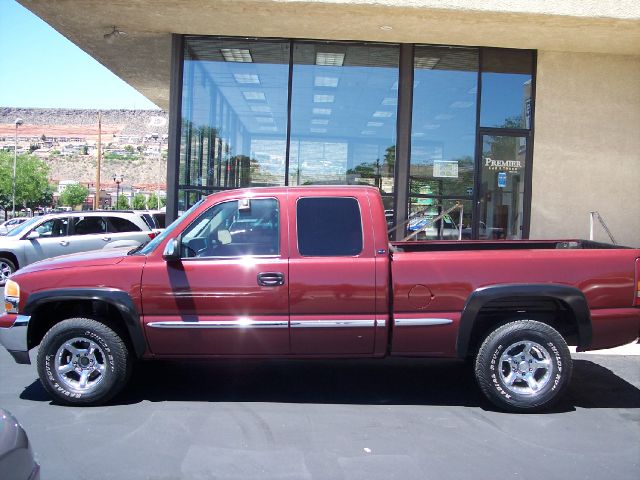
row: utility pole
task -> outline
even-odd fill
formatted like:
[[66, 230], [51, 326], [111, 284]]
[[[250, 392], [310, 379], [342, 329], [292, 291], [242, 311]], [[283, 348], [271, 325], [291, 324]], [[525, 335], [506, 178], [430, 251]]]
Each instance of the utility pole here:
[[97, 159], [96, 182], [96, 189], [94, 205], [94, 210], [98, 210], [100, 207], [100, 184], [101, 180], [100, 176], [101, 170], [101, 112], [98, 112], [98, 129], [97, 152]]
[[23, 120], [20, 118], [15, 119], [15, 132], [14, 155], [13, 169], [12, 186], [12, 218], [15, 218], [15, 210], [16, 188], [17, 159], [18, 127], [23, 124]]

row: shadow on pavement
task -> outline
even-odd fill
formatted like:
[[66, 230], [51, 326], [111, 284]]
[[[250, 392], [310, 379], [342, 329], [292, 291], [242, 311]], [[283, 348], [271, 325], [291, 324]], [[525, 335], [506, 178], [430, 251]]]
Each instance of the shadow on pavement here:
[[[495, 410], [482, 395], [474, 381], [472, 368], [458, 361], [401, 359], [368, 360], [266, 361], [253, 360], [208, 362], [188, 361], [165, 361], [143, 362], [137, 364], [128, 387], [110, 403], [120, 405], [134, 404], [144, 401], [249, 402], [386, 405], [432, 405], [478, 407], [488, 410]], [[552, 409], [551, 413], [571, 411], [576, 407], [589, 408], [640, 408], [640, 390], [601, 365], [585, 360], [574, 360], [574, 373], [570, 388], [562, 400]], [[51, 401], [37, 379], [23, 391], [20, 398], [33, 401]]]

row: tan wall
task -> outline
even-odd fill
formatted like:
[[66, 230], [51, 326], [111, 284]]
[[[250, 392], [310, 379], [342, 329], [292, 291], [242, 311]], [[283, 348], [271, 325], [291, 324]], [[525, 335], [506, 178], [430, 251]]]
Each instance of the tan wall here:
[[[531, 238], [589, 237], [589, 211], [596, 210], [600, 212], [618, 243], [640, 247], [640, 56], [628, 56], [540, 51], [538, 55], [538, 63], [532, 197]], [[598, 224], [595, 239], [604, 241], [609, 239]]]

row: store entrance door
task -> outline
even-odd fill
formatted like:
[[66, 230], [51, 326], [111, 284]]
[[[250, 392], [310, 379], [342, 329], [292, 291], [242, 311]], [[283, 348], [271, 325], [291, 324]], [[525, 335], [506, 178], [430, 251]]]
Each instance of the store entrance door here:
[[498, 134], [491, 134], [485, 133], [480, 135], [479, 163], [478, 196], [476, 204], [476, 218], [478, 222], [475, 226], [476, 232], [475, 239], [500, 240], [520, 239], [527, 236], [525, 216], [527, 175], [529, 171], [528, 164], [528, 137], [523, 135], [502, 133]]

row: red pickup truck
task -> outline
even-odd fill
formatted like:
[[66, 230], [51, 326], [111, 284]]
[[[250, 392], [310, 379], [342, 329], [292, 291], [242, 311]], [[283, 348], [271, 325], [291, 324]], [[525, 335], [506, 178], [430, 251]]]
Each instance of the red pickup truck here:
[[549, 406], [567, 387], [573, 365], [567, 345], [576, 345], [580, 351], [618, 346], [637, 339], [640, 329], [639, 250], [578, 240], [540, 241], [389, 242], [383, 204], [377, 189], [367, 187], [283, 187], [224, 191], [202, 200], [143, 248], [76, 254], [33, 264], [15, 273], [5, 285], [6, 313], [0, 317], [0, 340], [18, 363], [29, 363], [29, 350], [38, 345], [38, 373], [45, 388], [59, 402], [74, 405], [104, 404], [124, 387], [136, 359], [173, 358], [301, 358], [410, 356], [472, 359], [479, 387], [494, 404], [508, 411], [531, 411]]

